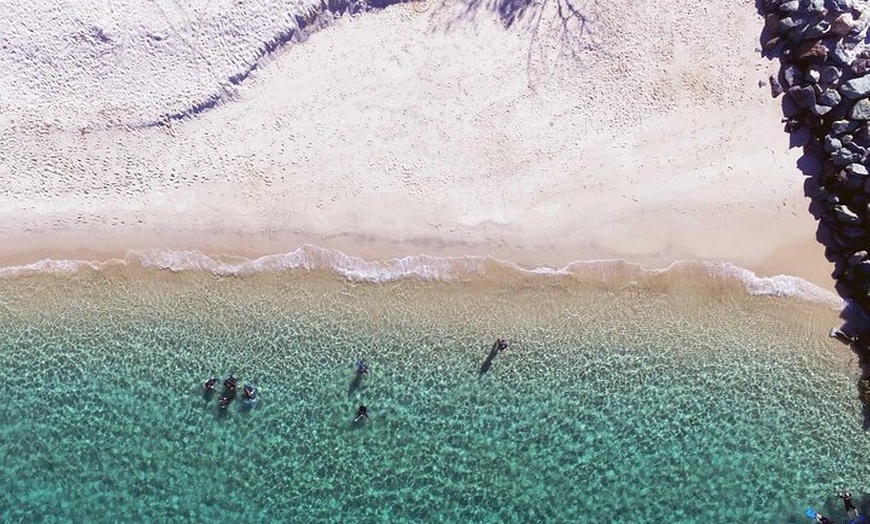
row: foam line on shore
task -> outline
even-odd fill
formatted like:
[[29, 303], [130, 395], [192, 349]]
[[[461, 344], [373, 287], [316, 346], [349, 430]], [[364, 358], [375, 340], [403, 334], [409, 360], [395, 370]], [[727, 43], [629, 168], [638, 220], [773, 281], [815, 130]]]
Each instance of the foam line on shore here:
[[109, 264], [136, 265], [148, 270], [179, 272], [204, 271], [223, 277], [242, 277], [261, 273], [299, 270], [308, 271], [328, 271], [354, 282], [384, 283], [410, 279], [418, 279], [449, 282], [471, 277], [487, 276], [501, 270], [516, 274], [562, 277], [593, 277], [595, 281], [612, 282], [615, 276], [629, 283], [667, 273], [702, 268], [708, 277], [739, 281], [749, 294], [803, 299], [842, 308], [845, 302], [835, 294], [801, 278], [789, 275], [759, 276], [751, 270], [729, 263], [677, 261], [664, 268], [648, 269], [639, 264], [618, 259], [579, 261], [561, 267], [545, 266], [525, 267], [513, 262], [486, 256], [443, 257], [421, 254], [383, 260], [368, 260], [336, 250], [307, 244], [285, 254], [273, 254], [252, 259], [241, 257], [213, 256], [194, 250], [173, 251], [169, 250], [129, 251], [124, 260], [95, 261], [44, 259], [30, 264], [0, 268], [0, 278], [6, 279], [43, 274], [70, 274], [85, 270], [101, 270]]

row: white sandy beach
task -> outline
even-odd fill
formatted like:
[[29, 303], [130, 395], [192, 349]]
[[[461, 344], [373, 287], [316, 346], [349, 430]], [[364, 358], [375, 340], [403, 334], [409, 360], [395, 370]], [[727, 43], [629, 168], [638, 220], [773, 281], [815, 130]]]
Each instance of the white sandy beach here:
[[[3, 9], [10, 31], [0, 37], [0, 185], [0, 258], [14, 264], [44, 257], [113, 257], [129, 249], [190, 249], [250, 256], [291, 251], [305, 241], [373, 259], [421, 252], [436, 255], [490, 254], [527, 264], [562, 264], [576, 260], [622, 258], [658, 267], [680, 259], [729, 261], [767, 275], [787, 272], [832, 289], [831, 268], [814, 238], [816, 226], [803, 193], [804, 180], [780, 123], [779, 100], [772, 99], [766, 79], [778, 66], [760, 57], [758, 37], [762, 24], [752, 1], [715, 0], [692, 8], [673, 0], [640, 6], [630, 1], [575, 3], [586, 22], [561, 25], [554, 0], [531, 4], [522, 20], [507, 28], [493, 11], [460, 3], [414, 3], [338, 19], [303, 42], [287, 44], [261, 61], [250, 77], [236, 85], [227, 80], [253, 63], [259, 47], [294, 23], [288, 12], [306, 7], [218, 0], [180, 5], [171, 2], [137, 3], [10, 3]], [[142, 125], [199, 103], [217, 91], [226, 95], [216, 108], [160, 126]]]

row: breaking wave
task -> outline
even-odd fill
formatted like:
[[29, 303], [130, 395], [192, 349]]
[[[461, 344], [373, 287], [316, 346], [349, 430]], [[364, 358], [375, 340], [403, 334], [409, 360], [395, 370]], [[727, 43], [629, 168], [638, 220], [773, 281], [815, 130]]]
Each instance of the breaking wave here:
[[569, 278], [620, 285], [631, 285], [665, 276], [702, 272], [709, 279], [740, 283], [748, 294], [795, 298], [828, 304], [836, 308], [843, 308], [846, 302], [834, 293], [796, 276], [778, 275], [767, 277], [758, 276], [751, 270], [727, 263], [679, 261], [660, 269], [646, 269], [642, 265], [616, 259], [573, 262], [563, 267], [545, 266], [524, 267], [514, 262], [487, 256], [442, 257], [427, 255], [414, 255], [383, 260], [369, 260], [334, 250], [307, 244], [289, 253], [268, 255], [253, 259], [235, 256], [215, 256], [193, 250], [171, 251], [129, 251], [124, 259], [114, 259], [102, 262], [93, 261], [44, 259], [30, 264], [0, 268], [0, 278], [8, 279], [41, 274], [71, 274], [81, 271], [99, 271], [111, 265], [135, 265], [147, 270], [178, 272], [203, 271], [221, 277], [243, 277], [265, 272], [298, 271], [317, 271], [331, 273], [355, 282], [385, 283], [408, 279], [418, 279], [449, 282], [477, 277], [530, 276]]

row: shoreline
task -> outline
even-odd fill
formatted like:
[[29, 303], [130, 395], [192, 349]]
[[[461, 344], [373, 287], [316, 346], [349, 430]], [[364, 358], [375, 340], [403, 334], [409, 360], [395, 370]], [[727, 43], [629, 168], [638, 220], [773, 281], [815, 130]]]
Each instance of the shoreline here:
[[[373, 260], [424, 254], [434, 256], [491, 256], [526, 266], [563, 266], [576, 261], [620, 259], [658, 269], [680, 260], [728, 262], [766, 276], [789, 273], [832, 291], [829, 265], [814, 238], [816, 227], [796, 164], [798, 155], [781, 131], [781, 109], [764, 82], [777, 66], [754, 51], [763, 22], [749, 3], [735, 5], [721, 0], [726, 41], [711, 42], [704, 30], [704, 13], [662, 13], [652, 7], [617, 5], [589, 14], [591, 33], [574, 34], [585, 46], [568, 61], [536, 51], [535, 44], [561, 43], [559, 31], [534, 33], [519, 24], [508, 29], [494, 12], [460, 22], [461, 3], [420, 13], [407, 4], [340, 20], [278, 54], [240, 86], [237, 99], [189, 119], [150, 129], [95, 128], [82, 134], [52, 127], [22, 99], [11, 98], [0, 138], [0, 179], [8, 181], [8, 193], [0, 198], [0, 265], [18, 265], [46, 258], [98, 260], [122, 256], [129, 250], [191, 250], [251, 258], [290, 251], [306, 243]], [[661, 17], [662, 39], [621, 33], [624, 39], [610, 39], [628, 14]]]
[[[400, 283], [408, 279], [446, 283], [500, 282], [510, 285], [561, 286], [571, 282], [596, 289], [618, 290], [629, 287], [667, 293], [681, 289], [716, 296], [728, 289], [754, 295], [793, 298], [826, 304], [838, 310], [846, 305], [833, 288], [827, 287], [802, 276], [780, 271], [768, 273], [727, 260], [702, 260], [678, 259], [663, 263], [645, 262], [614, 256], [554, 263], [537, 259], [508, 258], [512, 254], [528, 252], [499, 249], [470, 255], [468, 246], [442, 246], [437, 255], [421, 250], [426, 246], [413, 244], [421, 249], [410, 251], [407, 244], [379, 244], [370, 238], [365, 246], [366, 256], [353, 252], [345, 237], [315, 244], [309, 242], [271, 252], [228, 250], [219, 247], [191, 249], [190, 244], [179, 245], [176, 249], [156, 249], [152, 245], [133, 250], [126, 242], [115, 252], [82, 249], [61, 255], [56, 251], [31, 252], [30, 256], [0, 257], [0, 280], [54, 275], [72, 275], [84, 270], [109, 271], [131, 269], [137, 274], [151, 280], [157, 274], [204, 273], [217, 277], [253, 277], [268, 273], [304, 274], [355, 283], [383, 284]], [[778, 260], [790, 260], [795, 251], [803, 252], [805, 245], [784, 249]], [[775, 260], [765, 263], [781, 267]], [[239, 246], [237, 241], [225, 244]]]

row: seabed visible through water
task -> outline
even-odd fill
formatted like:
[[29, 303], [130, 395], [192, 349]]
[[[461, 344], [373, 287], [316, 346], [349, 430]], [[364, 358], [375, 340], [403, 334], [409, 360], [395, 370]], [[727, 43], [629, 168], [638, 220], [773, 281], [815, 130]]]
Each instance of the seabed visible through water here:
[[[153, 271], [120, 266], [71, 273], [22, 276], [0, 280], [0, 359], [7, 387], [0, 408], [0, 454], [3, 458], [0, 520], [7, 522], [275, 522], [618, 522], [633, 523], [804, 522], [807, 504], [836, 516], [841, 507], [834, 494], [843, 488], [862, 494], [870, 477], [869, 443], [855, 386], [859, 371], [849, 349], [826, 336], [839, 314], [832, 306], [793, 298], [749, 295], [738, 282], [691, 267], [645, 278], [564, 275], [476, 274], [446, 282], [407, 278], [385, 283], [357, 283], [326, 272], [291, 270], [222, 278], [206, 272]], [[248, 411], [237, 399], [225, 413], [201, 394], [203, 380], [230, 372], [259, 389], [260, 401]], [[512, 343], [483, 375], [480, 370], [495, 338]], [[355, 384], [352, 362], [363, 357], [372, 371]], [[371, 418], [362, 425], [351, 424], [358, 404], [367, 404]]]

